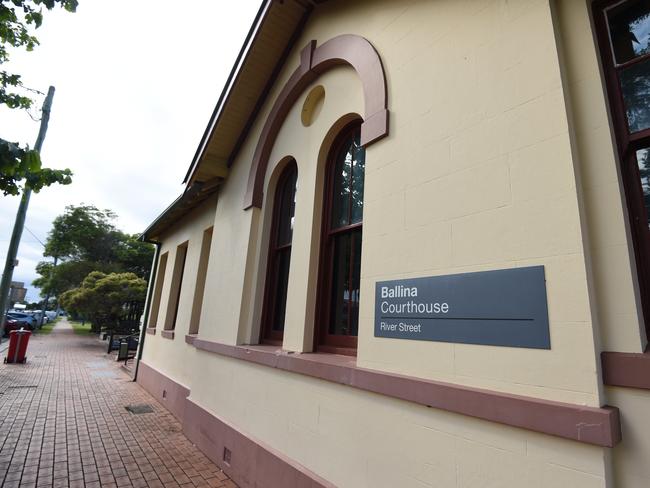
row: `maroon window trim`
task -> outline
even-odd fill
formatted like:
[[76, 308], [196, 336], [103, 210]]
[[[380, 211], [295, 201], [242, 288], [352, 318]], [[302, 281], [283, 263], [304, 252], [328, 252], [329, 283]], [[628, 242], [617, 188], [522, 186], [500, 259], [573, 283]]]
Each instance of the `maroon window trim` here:
[[[284, 197], [289, 196], [295, 203], [295, 198], [297, 175], [297, 166], [295, 161], [291, 161], [283, 171], [278, 180], [275, 193], [268, 258], [266, 284], [262, 317], [261, 342], [281, 346], [282, 344], [286, 310], [286, 302], [288, 287], [288, 276], [283, 280], [280, 268], [284, 256], [289, 261], [286, 266], [290, 267], [292, 240], [292, 235], [287, 242], [280, 242], [282, 226], [289, 225], [291, 230], [291, 221], [295, 214], [295, 205], [282, 205], [287, 202]], [[272, 325], [280, 319], [277, 315], [280, 300], [284, 300], [282, 319], [282, 329], [278, 330]], [[290, 195], [285, 194], [290, 191]]]
[[650, 129], [630, 133], [620, 81], [620, 71], [648, 59], [646, 54], [617, 65], [614, 59], [607, 18], [607, 9], [617, 4], [622, 4], [621, 0], [598, 0], [593, 3], [593, 11], [595, 27], [604, 73], [617, 147], [623, 181], [626, 203], [631, 226], [645, 328], [647, 337], [650, 337], [650, 232], [648, 228], [648, 216], [644, 201], [636, 153], [638, 149], [650, 147]]
[[[348, 272], [352, 274], [354, 263], [354, 243], [356, 239], [362, 239], [362, 220], [348, 225], [333, 227], [332, 222], [332, 215], [334, 207], [334, 191], [337, 156], [345, 144], [353, 137], [359, 137], [361, 121], [357, 120], [346, 126], [335, 140], [328, 155], [325, 184], [322, 225], [321, 231], [320, 272], [318, 291], [316, 328], [314, 336], [314, 346], [317, 351], [337, 354], [356, 355], [358, 340], [357, 335], [336, 335], [329, 332], [331, 322], [332, 294], [334, 267], [335, 237], [347, 234], [351, 236], [349, 265]], [[350, 200], [348, 204], [348, 222], [351, 222], [352, 204]], [[351, 323], [351, 309], [348, 307], [348, 324]], [[349, 282], [353, 281], [350, 275]]]
[[[237, 346], [196, 338], [193, 345], [196, 349], [262, 366], [322, 380], [436, 409], [474, 417], [489, 421], [604, 447], [615, 447], [621, 440], [621, 427], [619, 411], [615, 406], [591, 407], [464, 386], [455, 384], [358, 367], [354, 358], [315, 353], [296, 353], [279, 349], [272, 346]], [[160, 384], [163, 380], [154, 383], [149, 376], [155, 370], [143, 362], [144, 374], [138, 376], [138, 382], [154, 384], [156, 393], [161, 391]]]
[[331, 39], [317, 47], [315, 40], [310, 41], [300, 52], [300, 63], [282, 88], [266, 120], [255, 149], [249, 175], [244, 205], [245, 210], [254, 207], [261, 208], [263, 199], [263, 186], [270, 153], [278, 133], [287, 115], [305, 89], [326, 71], [340, 65], [349, 65], [354, 69], [360, 78], [364, 95], [365, 111], [361, 126], [361, 144], [366, 147], [387, 136], [389, 131], [389, 120], [387, 82], [380, 56], [371, 43], [363, 37], [350, 34], [344, 34]]

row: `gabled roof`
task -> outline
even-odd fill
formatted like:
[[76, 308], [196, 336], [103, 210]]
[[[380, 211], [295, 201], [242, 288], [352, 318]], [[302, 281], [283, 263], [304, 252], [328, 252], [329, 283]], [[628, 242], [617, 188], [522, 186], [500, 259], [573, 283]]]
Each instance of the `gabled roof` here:
[[194, 156], [184, 180], [188, 187], [196, 181], [203, 181], [227, 174], [227, 169], [231, 166], [275, 80], [316, 3], [322, 3], [327, 0], [264, 0], [236, 60]]
[[161, 235], [183, 216], [200, 205], [209, 198], [217, 193], [219, 187], [223, 180], [222, 178], [214, 178], [213, 180], [195, 183], [168, 206], [145, 230], [141, 235], [140, 239], [146, 242], [160, 242]]
[[328, 0], [263, 0], [229, 75], [183, 181], [186, 185], [184, 192], [150, 224], [140, 237], [144, 240], [155, 239], [184, 215], [218, 190], [219, 185], [223, 182], [257, 115], [315, 5], [323, 3]]

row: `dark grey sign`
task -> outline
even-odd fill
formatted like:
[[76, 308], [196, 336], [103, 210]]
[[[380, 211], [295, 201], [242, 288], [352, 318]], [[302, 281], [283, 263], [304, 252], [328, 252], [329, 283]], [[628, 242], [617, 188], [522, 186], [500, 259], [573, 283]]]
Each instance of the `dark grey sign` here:
[[550, 349], [550, 341], [544, 268], [540, 266], [380, 282], [376, 282], [375, 315], [375, 337], [380, 337], [546, 349]]

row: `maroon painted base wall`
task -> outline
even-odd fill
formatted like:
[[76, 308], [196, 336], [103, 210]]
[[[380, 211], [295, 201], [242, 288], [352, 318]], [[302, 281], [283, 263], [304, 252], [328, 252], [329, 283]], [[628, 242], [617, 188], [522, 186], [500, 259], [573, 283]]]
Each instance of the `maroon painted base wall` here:
[[[184, 424], [184, 432], [191, 441], [239, 485], [243, 487], [321, 488], [334, 486], [302, 466], [254, 438], [247, 436], [225, 421], [210, 413], [188, 399], [186, 409], [186, 418]], [[226, 464], [223, 459], [226, 447], [231, 453], [230, 463]]]
[[[137, 382], [177, 417], [182, 424], [184, 433], [207, 457], [217, 465], [242, 488], [333, 488], [334, 486], [306, 468], [261, 442], [247, 435], [217, 416], [207, 411], [189, 399], [190, 390], [169, 378], [162, 373], [141, 361], [138, 374]], [[232, 455], [228, 464], [223, 460], [226, 447]]]
[[190, 393], [189, 389], [172, 380], [159, 371], [148, 365], [144, 361], [140, 361], [138, 373], [137, 382], [154, 397], [160, 403], [164, 406], [182, 423], [185, 415], [186, 400]]

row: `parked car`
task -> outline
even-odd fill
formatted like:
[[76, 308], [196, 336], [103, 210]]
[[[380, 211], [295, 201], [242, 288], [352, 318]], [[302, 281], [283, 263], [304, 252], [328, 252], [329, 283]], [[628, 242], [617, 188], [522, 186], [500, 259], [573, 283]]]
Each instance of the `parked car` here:
[[5, 337], [7, 337], [10, 331], [23, 329], [28, 330], [32, 330], [32, 326], [29, 324], [19, 320], [15, 319], [7, 318], [5, 322], [5, 326], [4, 331]]
[[7, 319], [14, 320], [18, 322], [22, 326], [26, 329], [30, 330], [34, 330], [36, 326], [36, 320], [31, 316], [25, 313], [19, 312], [11, 311], [7, 313]]
[[49, 321], [55, 320], [57, 316], [57, 312], [55, 311], [46, 311], [45, 314]]
[[10, 331], [14, 330], [18, 330], [22, 327], [21, 326], [17, 320], [8, 318], [5, 320], [4, 329], [4, 336], [6, 337], [8, 336]]
[[36, 327], [39, 328], [44, 324], [47, 323], [47, 319], [42, 310], [29, 310], [31, 311], [26, 311], [24, 312], [34, 318]]
[[11, 312], [13, 313], [7, 313], [7, 317], [5, 321], [4, 328], [4, 335], [8, 336], [10, 331], [15, 330], [19, 330], [23, 328], [27, 330], [33, 331], [35, 327], [34, 320], [33, 318], [25, 314]]

